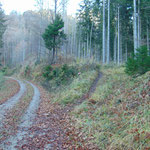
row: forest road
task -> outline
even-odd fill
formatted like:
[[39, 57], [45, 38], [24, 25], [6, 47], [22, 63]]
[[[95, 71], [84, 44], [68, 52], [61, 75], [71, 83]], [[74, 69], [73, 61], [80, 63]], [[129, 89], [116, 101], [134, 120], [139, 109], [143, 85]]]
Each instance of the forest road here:
[[20, 86], [20, 88], [19, 92], [12, 97], [4, 103], [1, 105], [0, 106], [0, 126], [1, 128], [2, 120], [3, 120], [7, 110], [11, 109], [14, 105], [15, 107], [15, 105], [20, 99], [25, 92], [26, 91], [26, 87], [24, 83], [22, 81], [14, 79], [15, 78], [10, 78], [18, 82]]
[[[18, 133], [17, 131], [16, 135], [9, 137], [9, 139], [3, 143], [2, 148], [4, 150], [16, 150], [17, 148], [17, 142], [23, 139], [28, 135], [29, 135], [29, 129], [33, 123], [36, 115], [36, 112], [39, 106], [40, 102], [40, 93], [37, 87], [31, 83], [27, 81], [24, 81], [28, 84], [31, 85], [34, 90], [34, 94], [32, 99], [22, 118], [19, 125], [18, 126]], [[9, 144], [9, 145], [7, 144], [8, 142]]]

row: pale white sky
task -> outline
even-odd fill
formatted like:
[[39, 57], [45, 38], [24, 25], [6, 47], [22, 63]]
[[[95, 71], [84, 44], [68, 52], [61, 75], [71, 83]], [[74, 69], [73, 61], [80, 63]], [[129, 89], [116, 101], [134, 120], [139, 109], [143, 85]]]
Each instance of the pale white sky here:
[[[12, 11], [14, 10], [18, 12], [23, 13], [25, 11], [29, 10], [33, 10], [37, 9], [35, 7], [35, 0], [0, 0], [1, 4], [2, 2], [3, 7], [2, 7], [4, 10], [6, 14], [8, 14]], [[68, 10], [68, 14], [75, 14], [77, 9], [79, 8], [79, 2], [81, 2], [81, 0], [69, 0]], [[49, 3], [54, 2], [51, 0], [49, 0]]]

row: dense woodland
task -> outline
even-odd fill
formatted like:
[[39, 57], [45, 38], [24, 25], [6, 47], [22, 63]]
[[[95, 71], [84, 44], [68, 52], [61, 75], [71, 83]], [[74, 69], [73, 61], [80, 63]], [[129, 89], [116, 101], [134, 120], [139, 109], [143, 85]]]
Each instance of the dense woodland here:
[[17, 12], [13, 11], [10, 15], [5, 15], [2, 9], [0, 9], [1, 41], [1, 52], [0, 61], [2, 65], [7, 66], [16, 66], [17, 64], [21, 64], [31, 56], [35, 58], [39, 63], [41, 60], [45, 60], [51, 63], [53, 48], [49, 49], [46, 47], [42, 36], [46, 29], [49, 24], [54, 22], [56, 15], [60, 15], [64, 22], [64, 26], [63, 28], [66, 38], [61, 42], [57, 45], [56, 52], [55, 61], [62, 58], [62, 57], [66, 59], [69, 57], [77, 58], [92, 59], [93, 61], [102, 62], [103, 64], [113, 62], [117, 64], [124, 63], [131, 54], [132, 52], [136, 53], [136, 49], [142, 45], [146, 45], [149, 50], [150, 44], [149, 40], [150, 32], [150, 1], [148, 0], [81, 0], [80, 7], [77, 11], [76, 16], [70, 16], [67, 13], [67, 1], [65, 0], [60, 1], [56, 0], [54, 2], [54, 9], [44, 8], [50, 4], [42, 0], [36, 0], [37, 4], [37, 11], [27, 11], [22, 14], [18, 14]]
[[25, 150], [23, 149], [50, 150], [54, 150], [58, 149], [65, 150], [150, 150], [150, 0], [81, 0], [77, 11], [75, 15], [70, 15], [67, 11], [70, 6], [68, 3], [74, 0], [35, 0], [37, 9], [25, 11], [23, 14], [13, 11], [7, 16], [0, 5], [0, 149], [8, 150], [12, 149]]

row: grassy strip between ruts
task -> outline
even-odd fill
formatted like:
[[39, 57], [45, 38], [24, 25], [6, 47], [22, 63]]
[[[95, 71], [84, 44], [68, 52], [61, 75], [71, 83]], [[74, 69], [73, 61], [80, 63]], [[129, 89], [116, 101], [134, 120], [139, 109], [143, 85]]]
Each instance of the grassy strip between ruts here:
[[12, 79], [6, 79], [4, 80], [3, 78], [3, 82], [1, 87], [0, 88], [0, 105], [7, 101], [8, 99], [12, 97], [17, 93], [19, 92], [20, 87], [17, 81], [16, 81]]
[[3, 131], [0, 131], [1, 132], [0, 135], [0, 143], [4, 140], [11, 135], [15, 135], [13, 134], [17, 133], [17, 126], [20, 122], [20, 120], [22, 116], [25, 112], [29, 105], [31, 100], [32, 100], [34, 93], [34, 91], [32, 87], [28, 84], [27, 85], [27, 90], [16, 105], [10, 110], [7, 113], [4, 120], [3, 125]]
[[[84, 102], [80, 105], [76, 107], [72, 113], [72, 117], [74, 118], [75, 126], [78, 127], [79, 133], [84, 136], [84, 137], [88, 143], [92, 143], [97, 145], [101, 149], [120, 149], [124, 150], [127, 149], [138, 150], [136, 149], [142, 150], [146, 150], [150, 149], [150, 103], [149, 99], [150, 95], [150, 71], [144, 75], [137, 78], [131, 78], [124, 73], [124, 68], [108, 68], [103, 70], [104, 76], [99, 82], [99, 84], [95, 92], [92, 96], [90, 100]], [[95, 105], [88, 103], [93, 100], [97, 102]]]

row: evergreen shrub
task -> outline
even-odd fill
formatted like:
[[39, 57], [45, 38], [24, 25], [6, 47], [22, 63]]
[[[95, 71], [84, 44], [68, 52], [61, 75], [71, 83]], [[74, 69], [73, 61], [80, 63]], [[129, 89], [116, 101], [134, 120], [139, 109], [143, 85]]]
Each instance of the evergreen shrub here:
[[66, 64], [62, 65], [64, 66], [59, 67], [55, 67], [55, 68], [50, 65], [46, 66], [43, 71], [43, 76], [46, 80], [50, 81], [51, 80], [55, 80], [56, 84], [58, 85], [67, 83], [67, 81], [68, 81], [72, 78], [76, 76], [78, 73], [78, 68], [77, 68], [74, 66], [69, 66]]
[[148, 51], [146, 46], [141, 46], [138, 50], [137, 48], [137, 52], [136, 54], [132, 54], [132, 57], [129, 58], [125, 66], [125, 68], [126, 66], [125, 71], [128, 75], [135, 76], [141, 75], [147, 72], [148, 71], [150, 71], [150, 56], [148, 55]]

